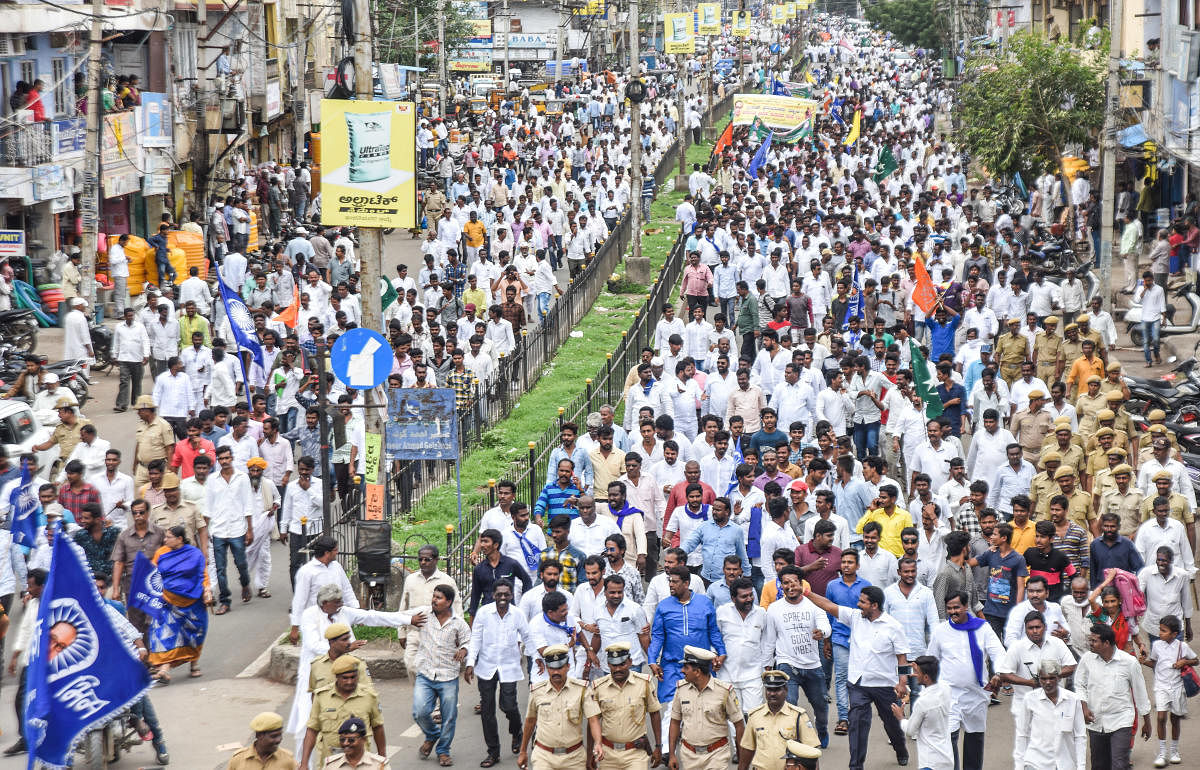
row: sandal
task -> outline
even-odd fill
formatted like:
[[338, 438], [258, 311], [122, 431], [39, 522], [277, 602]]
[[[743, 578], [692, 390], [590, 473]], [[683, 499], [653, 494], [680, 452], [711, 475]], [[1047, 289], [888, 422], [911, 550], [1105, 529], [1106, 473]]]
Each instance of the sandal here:
[[418, 752], [421, 759], [424, 760], [429, 758], [436, 742], [427, 740], [423, 742], [419, 748]]
[[257, 591], [257, 596], [264, 599], [272, 597], [270, 591], [264, 588]]
[[202, 672], [198, 664], [193, 663], [190, 667], [189, 674], [189, 678], [197, 678], [202, 676]]
[[482, 768], [489, 768], [495, 766], [499, 761], [499, 757], [494, 757], [489, 755], [482, 761], [481, 761], [479, 766]]
[[834, 733], [837, 735], [844, 735], [848, 734], [848, 721], [838, 721], [834, 729]]
[[214, 610], [213, 614], [218, 616], [226, 614], [230, 611], [229, 605], [225, 604], [221, 604]]
[[439, 755], [438, 760], [440, 767], [450, 767], [453, 765], [453, 761], [449, 755]]
[[166, 664], [158, 668], [152, 676], [156, 680], [162, 685], [170, 685], [171, 679], [169, 672], [170, 668]]
[[247, 603], [251, 601], [252, 594], [249, 586], [243, 586], [241, 593], [241, 599], [243, 603]]

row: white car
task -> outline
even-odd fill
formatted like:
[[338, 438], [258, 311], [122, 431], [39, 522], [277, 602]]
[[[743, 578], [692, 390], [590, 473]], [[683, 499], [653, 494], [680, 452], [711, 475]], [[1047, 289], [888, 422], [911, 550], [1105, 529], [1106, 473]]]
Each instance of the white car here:
[[51, 430], [42, 425], [29, 405], [21, 401], [4, 399], [0, 401], [0, 442], [6, 449], [11, 463], [17, 465], [22, 455], [32, 453], [37, 455], [39, 468], [48, 469], [59, 456], [59, 451], [57, 447], [35, 452], [33, 447], [44, 443], [51, 438]]

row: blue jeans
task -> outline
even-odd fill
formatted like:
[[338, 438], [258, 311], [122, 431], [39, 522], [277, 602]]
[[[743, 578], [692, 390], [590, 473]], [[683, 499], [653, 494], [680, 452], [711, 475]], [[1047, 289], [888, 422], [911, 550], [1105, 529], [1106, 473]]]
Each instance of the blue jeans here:
[[880, 426], [880, 422], [853, 424], [853, 439], [857, 452], [857, 456], [860, 461], [865, 459], [868, 454], [876, 454]]
[[244, 588], [250, 585], [249, 573], [247, 567], [246, 548], [243, 536], [229, 538], [213, 537], [214, 564], [217, 575], [219, 593], [218, 604], [229, 605], [231, 600], [231, 595], [226, 574], [227, 560], [226, 548], [232, 551], [234, 562], [239, 574], [240, 585]]
[[[412, 712], [414, 720], [423, 732], [425, 741], [436, 741], [436, 752], [438, 756], [448, 756], [455, 732], [458, 701], [458, 680], [434, 681], [418, 673], [414, 685]], [[435, 707], [435, 701], [441, 710], [441, 721], [440, 726], [431, 718]]]
[[850, 707], [848, 685], [848, 668], [849, 648], [838, 644], [832, 644], [833, 655], [835, 691], [839, 722], [848, 720]]
[[174, 284], [177, 278], [177, 274], [174, 268], [171, 264], [168, 259], [156, 257], [156, 267], [159, 277], [159, 283], [161, 286], [165, 277], [170, 283]]
[[551, 300], [551, 292], [541, 292], [536, 295], [536, 303], [539, 320], [544, 320], [548, 313]]
[[1161, 320], [1155, 321], [1141, 321], [1141, 328], [1143, 339], [1143, 351], [1146, 363], [1148, 364], [1152, 363], [1151, 352], [1156, 358], [1160, 357], [1160, 342]]
[[797, 668], [787, 664], [780, 664], [778, 668], [789, 675], [787, 701], [794, 705], [798, 705], [799, 692], [803, 690], [810, 705], [810, 710], [814, 717], [815, 724], [822, 747], [828, 744], [828, 705], [825, 700], [826, 681], [822, 668], [807, 669]]

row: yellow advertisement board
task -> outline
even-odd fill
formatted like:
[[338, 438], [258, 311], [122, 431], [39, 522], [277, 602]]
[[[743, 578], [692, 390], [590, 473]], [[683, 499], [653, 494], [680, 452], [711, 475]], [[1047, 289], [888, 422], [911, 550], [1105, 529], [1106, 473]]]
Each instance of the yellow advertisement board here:
[[785, 6], [781, 4], [771, 5], [771, 21], [772, 25], [781, 26], [785, 24], [787, 19]]
[[772, 95], [744, 94], [737, 94], [734, 98], [731, 123], [735, 126], [752, 124], [757, 117], [769, 129], [789, 131], [796, 128], [805, 122], [820, 107], [816, 100]]
[[605, 0], [587, 0], [584, 8], [580, 11], [580, 15], [589, 16], [603, 16], [606, 12], [606, 4]]
[[736, 37], [749, 37], [751, 28], [751, 16], [749, 12], [741, 11], [732, 11], [732, 35]]
[[672, 54], [695, 54], [695, 36], [694, 31], [695, 17], [693, 13], [671, 13], [664, 14], [665, 36], [665, 53]]
[[702, 35], [719, 35], [721, 32], [721, 3], [700, 3], [697, 7], [697, 12], [699, 19], [698, 32]]
[[323, 224], [332, 225], [408, 228], [415, 227], [417, 220], [417, 196], [415, 142], [415, 105], [410, 102], [395, 102], [323, 99], [321, 103], [322, 137], [320, 158]]
[[795, 18], [797, 11], [797, 2], [788, 2], [784, 4], [785, 8], [785, 16], [789, 19]]

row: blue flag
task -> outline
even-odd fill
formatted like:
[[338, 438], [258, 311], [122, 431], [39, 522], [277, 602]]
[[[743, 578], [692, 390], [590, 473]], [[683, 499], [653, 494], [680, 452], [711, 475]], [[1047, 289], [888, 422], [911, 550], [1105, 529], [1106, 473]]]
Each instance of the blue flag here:
[[41, 509], [40, 502], [32, 482], [32, 475], [28, 462], [22, 462], [22, 471], [19, 486], [10, 493], [9, 501], [11, 509], [11, 531], [14, 544], [32, 549], [36, 544]]
[[1021, 176], [1020, 172], [1015, 172], [1013, 179], [1014, 184], [1020, 192], [1023, 199], [1029, 199], [1029, 194], [1025, 184]]
[[767, 136], [753, 157], [747, 171], [751, 179], [756, 178], [757, 172], [761, 166], [765, 163], [772, 141], [773, 135], [773, 130]]
[[781, 82], [777, 79], [773, 78], [772, 85], [772, 95], [792, 96], [790, 90]]
[[24, 718], [30, 770], [39, 762], [53, 769], [71, 765], [74, 745], [85, 732], [108, 722], [116, 713], [143, 697], [151, 685], [148, 671], [113, 626], [86, 563], [82, 550], [63, 534], [54, 538], [51, 566], [43, 592], [29, 652]]
[[848, 127], [841, 113], [840, 106], [835, 103], [830, 110], [830, 117], [841, 126], [844, 128]]
[[243, 348], [249, 350], [254, 361], [265, 368], [263, 352], [257, 338], [252, 317], [245, 304], [239, 296], [228, 288], [223, 280], [219, 280], [220, 293], [227, 314], [230, 320], [232, 333], [239, 349]]
[[858, 269], [856, 265], [854, 273], [852, 289], [853, 294], [847, 306], [846, 313], [843, 320], [842, 329], [844, 330], [849, 328], [849, 320], [854, 317], [863, 318], [863, 302]]
[[163, 588], [162, 579], [157, 566], [146, 557], [144, 553], [139, 551], [136, 555], [132, 571], [129, 593], [129, 605], [143, 612], [153, 618], [161, 618], [167, 609], [163, 599]]

